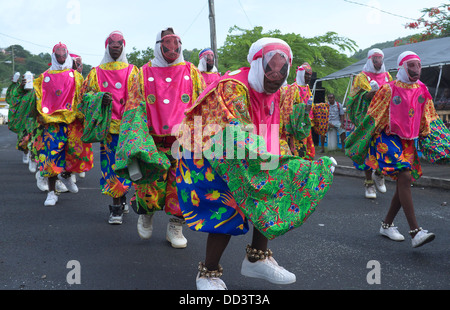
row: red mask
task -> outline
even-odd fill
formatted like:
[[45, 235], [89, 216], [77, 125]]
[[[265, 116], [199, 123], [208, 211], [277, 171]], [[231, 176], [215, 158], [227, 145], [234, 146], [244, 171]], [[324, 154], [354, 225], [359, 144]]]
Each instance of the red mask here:
[[272, 49], [266, 52], [263, 47], [262, 62], [264, 73], [267, 79], [271, 81], [278, 81], [286, 79], [288, 74], [289, 66], [289, 58], [285, 52], [281, 50], [277, 49]]
[[175, 61], [180, 56], [181, 50], [181, 46], [182, 44], [180, 38], [176, 35], [166, 35], [159, 41], [156, 43], [161, 43], [161, 52], [165, 60], [169, 63], [171, 63]]

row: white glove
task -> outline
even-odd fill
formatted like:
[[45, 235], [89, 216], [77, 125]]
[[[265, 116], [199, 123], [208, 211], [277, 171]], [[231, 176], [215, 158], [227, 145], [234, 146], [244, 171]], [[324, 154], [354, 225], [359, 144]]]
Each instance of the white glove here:
[[372, 80], [370, 83], [370, 84], [372, 91], [376, 91], [380, 88], [378, 84], [375, 80]]

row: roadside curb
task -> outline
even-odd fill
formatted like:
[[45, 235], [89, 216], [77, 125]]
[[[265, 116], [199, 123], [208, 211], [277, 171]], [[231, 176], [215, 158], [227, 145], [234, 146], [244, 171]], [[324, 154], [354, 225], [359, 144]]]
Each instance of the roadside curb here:
[[[450, 179], [437, 178], [433, 177], [421, 176], [417, 181], [413, 182], [413, 185], [418, 186], [429, 187], [433, 187], [445, 189], [450, 189]], [[361, 171], [353, 167], [338, 165], [335, 170], [334, 174], [339, 175], [351, 176], [355, 177], [359, 177], [363, 178], [365, 174]], [[395, 182], [391, 179], [386, 177], [386, 181], [390, 181]]]

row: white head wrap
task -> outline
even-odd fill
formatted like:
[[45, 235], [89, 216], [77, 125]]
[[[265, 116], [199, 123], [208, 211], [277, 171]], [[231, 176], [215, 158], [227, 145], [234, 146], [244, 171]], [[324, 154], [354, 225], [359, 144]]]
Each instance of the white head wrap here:
[[410, 84], [414, 84], [415, 82], [410, 81], [408, 73], [406, 71], [406, 64], [408, 60], [404, 58], [408, 57], [408, 58], [420, 60], [419, 56], [415, 53], [410, 51], [405, 51], [399, 55], [397, 62], [398, 67], [397, 80], [398, 80], [404, 83]]
[[[104, 56], [100, 64], [101, 65], [103, 64], [117, 61], [118, 62], [122, 62], [128, 64], [128, 61], [126, 55], [126, 49], [125, 47], [126, 45], [124, 41], [123, 48], [121, 55], [120, 55], [117, 60], [114, 60], [110, 54], [109, 49], [109, 44], [106, 44], [106, 47]], [[106, 40], [108, 40], [109, 36], [110, 36], [115, 33], [117, 33], [123, 36], [121, 32], [120, 31], [116, 31], [112, 33], [111, 33]]]
[[[207, 64], [206, 59], [205, 57], [201, 57], [199, 60], [199, 63], [198, 68], [200, 72], [208, 72], [207, 69]], [[215, 65], [214, 65], [210, 72], [218, 72], [218, 71]]]
[[[384, 61], [384, 54], [381, 49], [375, 48], [370, 50], [369, 50], [366, 63], [363, 68], [363, 71], [377, 74], [381, 73], [386, 72]], [[383, 58], [383, 63], [380, 69], [381, 70], [376, 70], [373, 64], [372, 57], [375, 54], [381, 54]]]
[[305, 81], [305, 75], [306, 71], [304, 70], [298, 70], [296, 76], [296, 83], [301, 86], [304, 86], [306, 84]]
[[53, 70], [58, 71], [68, 69], [72, 69], [73, 65], [73, 61], [68, 52], [67, 57], [64, 63], [65, 64], [60, 64], [57, 60], [55, 54], [56, 53], [52, 53], [51, 58], [51, 66], [49, 70]]
[[[289, 49], [289, 55], [291, 62], [293, 57], [292, 52], [288, 44], [284, 41], [280, 39], [276, 38], [261, 38], [252, 44], [252, 46], [250, 47], [247, 59], [250, 65], [250, 68], [248, 77], [248, 81], [251, 88], [260, 93], [265, 92], [264, 87], [264, 72], [262, 62], [262, 58], [260, 57], [254, 60], [253, 59], [256, 53], [262, 50], [264, 46], [269, 44], [276, 43], [286, 45]], [[287, 75], [288, 77], [290, 67], [289, 65]]]
[[161, 43], [159, 42], [161, 39], [161, 33], [170, 29], [173, 30], [174, 35], [177, 35], [175, 31], [172, 27], [168, 27], [168, 28], [162, 30], [157, 33], [155, 46], [154, 51], [155, 56], [153, 60], [152, 61], [152, 66], [157, 67], [166, 67], [174, 65], [179, 63], [184, 62], [183, 50], [181, 45], [180, 55], [175, 61], [169, 64], [164, 58], [161, 51]]

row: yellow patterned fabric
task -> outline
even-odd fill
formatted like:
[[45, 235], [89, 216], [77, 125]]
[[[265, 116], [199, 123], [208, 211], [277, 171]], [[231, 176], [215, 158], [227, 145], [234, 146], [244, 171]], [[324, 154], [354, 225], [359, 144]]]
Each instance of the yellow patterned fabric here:
[[[367, 92], [371, 90], [370, 82], [369, 81], [367, 75], [363, 72], [361, 72], [354, 78], [351, 90], [350, 91], [349, 96], [353, 97], [354, 96], [361, 90], [367, 91]], [[392, 76], [391, 79], [389, 80], [392, 80]]]
[[[75, 93], [72, 105], [72, 111], [59, 111], [52, 114], [41, 114], [41, 118], [44, 123], [64, 123], [69, 124], [73, 122], [76, 118], [83, 119], [83, 115], [79, 111], [78, 106], [82, 99], [81, 89], [83, 84], [83, 77], [78, 71], [74, 71], [75, 82], [76, 84]], [[33, 85], [35, 91], [36, 97], [36, 102], [37, 110], [40, 111], [42, 110], [42, 99], [43, 95], [42, 86], [44, 76], [42, 73], [38, 78], [34, 80]], [[48, 73], [53, 74], [61, 73], [72, 69], [66, 69], [58, 71], [54, 70], [48, 70]]]
[[[375, 95], [371, 102], [368, 110], [368, 114], [374, 118], [377, 132], [379, 133], [390, 126], [390, 116], [389, 109], [391, 102], [392, 92], [389, 84], [384, 84], [380, 89]], [[419, 136], [426, 136], [431, 132], [430, 127], [430, 123], [438, 118], [438, 114], [437, 116], [432, 99], [428, 99], [425, 104], [424, 113], [421, 121]], [[421, 86], [417, 83], [411, 84], [404, 83], [399, 81], [395, 81], [395, 86], [407, 89], [419, 88]]]
[[[82, 93], [84, 94], [89, 92], [96, 93], [101, 92], [98, 82], [97, 74], [95, 68], [93, 68], [88, 75], [84, 81]], [[134, 97], [133, 93], [135, 90], [136, 84], [138, 80], [139, 74], [139, 69], [134, 65], [132, 71], [128, 78], [128, 98]], [[104, 70], [119, 70], [127, 68], [130, 65], [122, 62], [111, 62], [109, 63], [104, 63], [98, 67]], [[109, 131], [109, 133], [114, 134], [120, 134], [120, 126], [121, 120], [112, 119]]]

